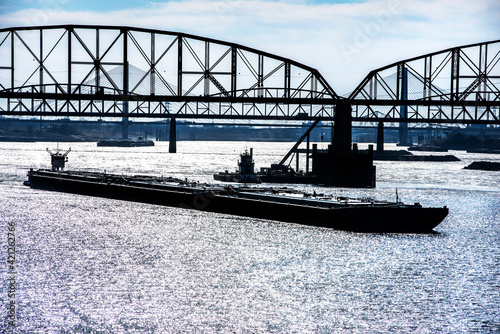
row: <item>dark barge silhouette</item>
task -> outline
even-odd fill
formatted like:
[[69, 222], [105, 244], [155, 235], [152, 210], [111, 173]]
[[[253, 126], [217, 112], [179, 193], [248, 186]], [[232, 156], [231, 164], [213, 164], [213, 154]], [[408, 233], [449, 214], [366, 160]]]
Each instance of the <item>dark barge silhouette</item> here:
[[144, 139], [143, 137], [139, 137], [137, 140], [129, 139], [122, 139], [116, 140], [118, 139], [99, 140], [97, 143], [97, 146], [108, 147], [137, 147], [150, 146], [154, 146], [154, 142], [151, 140]]
[[407, 205], [400, 202], [379, 202], [369, 199], [360, 200], [302, 193], [288, 188], [239, 187], [190, 183], [170, 178], [143, 176], [128, 176], [99, 173], [70, 171], [36, 170], [31, 169], [28, 173], [28, 180], [24, 183], [32, 188], [65, 192], [93, 196], [191, 209], [265, 219], [360, 232], [384, 232], [429, 233], [448, 215], [448, 208], [424, 208], [419, 204]]
[[[310, 133], [322, 119], [318, 117], [295, 144], [278, 163], [265, 168], [261, 168], [260, 172], [254, 172], [253, 154], [252, 150], [240, 155], [239, 170], [234, 173], [227, 172], [220, 172], [213, 175], [215, 180], [224, 182], [267, 183], [311, 184], [340, 187], [374, 188], [376, 184], [376, 169], [373, 163], [373, 146], [369, 145], [369, 149], [366, 153], [358, 150], [358, 145], [351, 143], [350, 110], [335, 113], [335, 135], [332, 142], [326, 150], [319, 150], [317, 144], [312, 144], [312, 151], [310, 147]], [[305, 154], [306, 165], [305, 172], [301, 172], [299, 168], [299, 153]], [[295, 171], [287, 161], [295, 155], [296, 165]], [[305, 139], [307, 149], [303, 150], [298, 148]], [[311, 159], [312, 165], [311, 170], [309, 169]]]
[[[351, 151], [342, 153], [336, 153], [329, 144], [328, 150], [318, 150], [316, 144], [314, 144], [311, 153], [305, 152], [312, 159], [312, 171], [307, 167], [306, 172], [300, 171], [297, 165], [297, 169], [293, 169], [290, 165], [286, 165], [282, 162], [273, 164], [269, 167], [263, 167], [257, 172], [255, 171], [253, 157], [253, 149], [243, 152], [238, 163], [238, 169], [234, 172], [225, 171], [213, 174], [214, 180], [224, 182], [253, 183], [305, 184], [310, 184], [341, 187], [366, 188], [374, 188], [376, 183], [375, 166], [373, 166], [373, 149], [371, 146], [367, 153], [359, 153], [356, 143], [352, 146], [355, 148]], [[293, 149], [297, 154], [301, 151], [295, 148]]]

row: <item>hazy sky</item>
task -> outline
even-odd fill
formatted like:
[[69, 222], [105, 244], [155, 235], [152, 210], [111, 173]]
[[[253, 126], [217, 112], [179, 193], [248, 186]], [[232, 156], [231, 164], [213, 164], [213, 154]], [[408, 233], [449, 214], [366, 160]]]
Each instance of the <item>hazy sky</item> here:
[[142, 1], [134, 0], [0, 0], [0, 27], [66, 24], [122, 25], [182, 32], [233, 42], [293, 59], [318, 69], [340, 95], [352, 91], [369, 71], [396, 61], [459, 45], [500, 39], [500, 0], [339, 0], [335, 1], [295, 0], [282, 1], [258, 0], [213, 0]]

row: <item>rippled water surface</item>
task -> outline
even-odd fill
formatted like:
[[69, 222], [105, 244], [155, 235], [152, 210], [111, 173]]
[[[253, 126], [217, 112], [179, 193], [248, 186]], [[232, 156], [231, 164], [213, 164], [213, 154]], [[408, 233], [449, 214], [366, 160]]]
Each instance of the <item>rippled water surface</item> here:
[[[56, 143], [0, 143], [0, 253], [2, 280], [0, 295], [1, 332], [11, 330], [15, 333], [269, 333], [499, 333], [500, 327], [500, 173], [464, 170], [464, 166], [476, 160], [500, 161], [500, 156], [451, 152], [463, 161], [446, 163], [398, 162], [377, 162], [377, 189], [347, 189], [298, 187], [351, 196], [365, 196], [394, 201], [396, 188], [401, 199], [408, 203], [419, 202], [426, 206], [449, 206], [450, 214], [433, 234], [362, 234], [255, 219], [31, 189], [22, 185], [28, 168], [49, 167], [50, 158], [44, 148], [56, 148]], [[72, 147], [67, 169], [177, 176], [210, 183], [214, 172], [235, 169], [239, 153], [253, 146], [257, 168], [278, 161], [294, 143], [178, 142], [178, 154], [168, 154], [168, 143], [159, 142], [155, 147], [131, 148], [103, 148], [91, 143], [60, 144], [61, 148]], [[8, 225], [16, 224], [16, 298], [8, 297], [7, 269]], [[8, 326], [8, 300], [16, 301], [16, 327]]]

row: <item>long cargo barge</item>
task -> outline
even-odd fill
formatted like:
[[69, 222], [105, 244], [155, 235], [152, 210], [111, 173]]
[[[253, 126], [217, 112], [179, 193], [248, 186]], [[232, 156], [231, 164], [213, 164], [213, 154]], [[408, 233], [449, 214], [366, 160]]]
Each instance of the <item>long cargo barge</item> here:
[[113, 174], [78, 171], [67, 171], [35, 170], [31, 169], [28, 173], [28, 180], [24, 183], [33, 188], [123, 200], [140, 202], [212, 212], [272, 220], [358, 232], [383, 232], [430, 233], [448, 215], [447, 207], [435, 208], [425, 208], [417, 203], [409, 205], [398, 202], [383, 202], [366, 199], [337, 198], [330, 196], [302, 193], [289, 188], [275, 188], [201, 184], [163, 177], [139, 176], [126, 176]]

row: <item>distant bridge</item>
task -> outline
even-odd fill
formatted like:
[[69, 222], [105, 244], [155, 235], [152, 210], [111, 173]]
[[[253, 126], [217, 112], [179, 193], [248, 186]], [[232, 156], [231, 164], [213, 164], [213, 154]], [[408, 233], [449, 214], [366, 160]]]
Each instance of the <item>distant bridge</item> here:
[[398, 62], [371, 72], [347, 98], [339, 96], [321, 74], [315, 69], [292, 60], [236, 44], [187, 34], [156, 30], [126, 27], [75, 25], [59, 25], [0, 29], [0, 115], [41, 116], [181, 118], [308, 120], [320, 117], [326, 120], [334, 120], [336, 105], [348, 106], [344, 110], [353, 110], [348, 121], [363, 122], [475, 123], [500, 125], [500, 40], [458, 47]]

